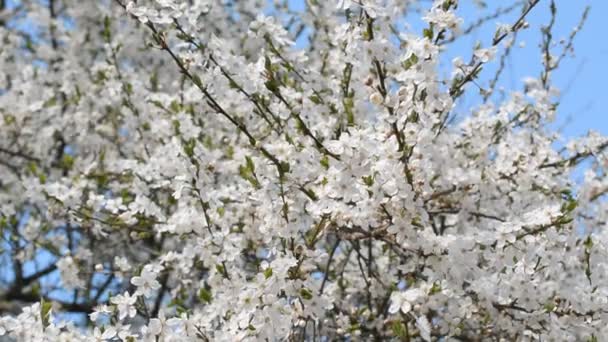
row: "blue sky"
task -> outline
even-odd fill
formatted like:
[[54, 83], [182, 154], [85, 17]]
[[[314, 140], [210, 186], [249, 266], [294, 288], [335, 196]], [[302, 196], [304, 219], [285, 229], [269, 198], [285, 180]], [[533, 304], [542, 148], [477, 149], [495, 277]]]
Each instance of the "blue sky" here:
[[[608, 136], [608, 114], [605, 110], [608, 104], [608, 91], [602, 82], [608, 79], [608, 37], [608, 0], [556, 0], [557, 10], [557, 17], [554, 29], [554, 40], [558, 41], [569, 36], [572, 29], [577, 25], [586, 5], [591, 7], [590, 13], [582, 31], [578, 33], [574, 43], [575, 53], [574, 57], [567, 57], [553, 76], [554, 85], [562, 91], [558, 116], [553, 127], [560, 130], [565, 138], [570, 138], [583, 135], [591, 128]], [[522, 89], [522, 79], [528, 76], [539, 77], [542, 66], [539, 45], [541, 41], [540, 26], [548, 23], [550, 18], [549, 0], [542, 0], [527, 18], [531, 26], [519, 34], [518, 42], [525, 42], [525, 48], [516, 47], [507, 62], [507, 66], [499, 85], [507, 89]], [[446, 71], [451, 70], [450, 62], [452, 57], [461, 56], [467, 61], [474, 45], [480, 40], [486, 47], [493, 34], [497, 23], [513, 23], [519, 17], [520, 11], [516, 10], [482, 26], [471, 34], [454, 42], [448, 51], [442, 69]], [[494, 12], [498, 7], [507, 7], [516, 1], [486, 0], [487, 9], [481, 10], [473, 5], [473, 0], [460, 0], [457, 13], [464, 18], [464, 28], [481, 17]], [[420, 15], [412, 15], [407, 21], [413, 31], [420, 33], [425, 26], [420, 20]], [[475, 97], [468, 96], [458, 106], [463, 109], [478, 103]], [[303, 9], [305, 0], [290, 0], [290, 6], [294, 9]], [[490, 64], [486, 69], [486, 78], [493, 74]], [[562, 51], [558, 45], [554, 53]]]
[[[580, 136], [592, 129], [608, 135], [608, 113], [605, 109], [608, 104], [607, 86], [601, 82], [608, 80], [608, 39], [604, 36], [608, 34], [608, 0], [556, 0], [557, 16], [554, 32], [555, 39], [567, 38], [571, 31], [578, 23], [585, 7], [590, 5], [591, 9], [582, 31], [579, 32], [574, 42], [575, 53], [574, 57], [567, 57], [553, 76], [554, 83], [562, 92], [555, 128], [563, 128], [564, 137]], [[549, 0], [541, 0], [540, 4], [533, 11], [528, 18], [531, 27], [520, 34], [519, 40], [526, 43], [524, 48], [515, 48], [502, 83], [507, 88], [519, 87], [522, 77], [539, 75], [541, 68], [539, 51], [540, 35], [540, 26], [547, 23], [550, 19]], [[488, 35], [495, 26], [491, 24], [483, 27], [462, 41], [456, 49], [464, 53], [477, 41]], [[470, 7], [471, 0], [461, 1], [460, 15], [467, 21], [470, 16], [475, 17], [475, 10]], [[520, 12], [516, 12], [499, 21], [512, 23]], [[506, 2], [490, 0], [486, 2], [498, 4]]]

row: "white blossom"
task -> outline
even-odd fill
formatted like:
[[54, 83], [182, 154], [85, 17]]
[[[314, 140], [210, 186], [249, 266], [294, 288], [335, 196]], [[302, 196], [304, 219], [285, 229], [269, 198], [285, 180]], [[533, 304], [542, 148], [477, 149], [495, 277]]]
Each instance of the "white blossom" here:
[[480, 62], [485, 63], [486, 63], [493, 59], [496, 53], [497, 49], [496, 47], [492, 47], [490, 48], [480, 48], [474, 51], [474, 55]]
[[59, 270], [64, 287], [65, 286], [68, 288], [78, 288], [84, 286], [84, 280], [79, 277], [79, 271], [78, 266], [75, 260], [70, 256], [66, 256], [58, 260], [56, 264]]
[[[447, 341], [453, 338], [484, 340], [602, 341], [608, 339], [605, 311], [608, 300], [608, 200], [608, 138], [593, 130], [578, 139], [564, 135], [551, 123], [564, 113], [553, 77], [572, 55], [580, 25], [540, 53], [542, 72], [509, 82], [511, 69], [483, 64], [517, 55], [514, 45], [540, 1], [515, 16], [474, 14], [461, 18], [459, 1], [373, 0], [308, 1], [300, 10], [293, 2], [257, 0], [15, 1], [0, 10], [0, 216], [2, 275], [0, 337], [13, 341], [172, 341], [378, 340]], [[550, 28], [532, 32], [529, 38], [543, 42], [560, 30], [560, 19]], [[481, 41], [470, 51], [463, 47], [470, 37]], [[487, 1], [488, 13], [498, 5]]]
[[149, 298], [153, 291], [157, 290], [161, 287], [160, 283], [156, 280], [158, 273], [154, 271], [152, 265], [146, 265], [143, 269], [140, 275], [135, 277], [131, 278], [131, 283], [137, 287], [136, 295], [143, 295]]
[[118, 316], [121, 321], [127, 317], [133, 318], [136, 314], [136, 309], [134, 305], [137, 299], [136, 295], [131, 296], [127, 291], [123, 294], [114, 296], [111, 300], [112, 303], [116, 305], [119, 312]]

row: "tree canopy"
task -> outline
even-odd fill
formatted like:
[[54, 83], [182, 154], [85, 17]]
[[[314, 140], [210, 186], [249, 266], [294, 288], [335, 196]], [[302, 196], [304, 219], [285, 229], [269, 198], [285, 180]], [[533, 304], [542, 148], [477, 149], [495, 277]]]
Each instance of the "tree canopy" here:
[[[241, 0], [46, 0], [0, 1], [0, 256], [0, 335], [18, 341], [495, 341], [513, 340], [596, 341], [608, 338], [608, 251], [607, 247], [608, 138], [595, 133], [567, 141], [550, 125], [559, 111], [559, 93], [551, 77], [570, 54], [588, 11], [561, 44], [553, 34], [557, 6], [549, 0], [508, 1], [490, 17], [459, 18], [457, 0], [305, 0], [303, 9], [294, 9], [291, 1]], [[497, 86], [519, 32], [530, 29], [526, 18], [541, 6], [549, 7], [552, 17], [539, 34], [538, 60], [543, 69], [509, 90]], [[486, 22], [498, 23], [480, 44], [443, 68], [439, 66], [449, 46]], [[457, 102], [468, 93], [476, 102], [464, 110]], [[406, 25], [412, 15], [425, 25], [421, 31]], [[583, 181], [573, 182], [573, 173], [584, 174]], [[505, 13], [514, 14], [514, 20], [501, 22]]]

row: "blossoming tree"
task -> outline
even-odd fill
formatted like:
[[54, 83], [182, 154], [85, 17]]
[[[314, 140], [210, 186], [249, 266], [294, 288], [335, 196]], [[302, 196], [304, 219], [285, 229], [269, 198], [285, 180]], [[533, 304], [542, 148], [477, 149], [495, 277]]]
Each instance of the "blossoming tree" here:
[[[560, 107], [550, 77], [569, 53], [580, 24], [561, 46], [553, 44], [556, 4], [543, 0], [518, 1], [483, 22], [511, 10], [516, 20], [498, 26], [487, 44], [454, 61], [449, 74], [440, 71], [439, 62], [451, 43], [474, 29], [456, 15], [457, 0], [436, 0], [420, 14], [425, 24], [424, 32], [403, 29], [403, 17], [419, 6], [412, 0], [306, 0], [304, 11], [291, 10], [287, 1], [244, 0], [36, 1], [0, 2], [0, 216], [2, 268], [0, 335], [20, 341], [163, 341], [506, 340], [599, 340], [608, 338], [608, 251], [606, 247], [608, 139], [594, 133], [565, 143], [549, 125]], [[541, 74], [500, 95], [495, 89], [518, 32], [527, 28], [527, 16], [541, 6], [550, 7], [553, 20], [541, 31]], [[479, 102], [456, 120], [457, 99], [470, 92]], [[585, 180], [575, 184], [570, 175], [583, 164]], [[501, 65], [488, 79], [484, 65]]]

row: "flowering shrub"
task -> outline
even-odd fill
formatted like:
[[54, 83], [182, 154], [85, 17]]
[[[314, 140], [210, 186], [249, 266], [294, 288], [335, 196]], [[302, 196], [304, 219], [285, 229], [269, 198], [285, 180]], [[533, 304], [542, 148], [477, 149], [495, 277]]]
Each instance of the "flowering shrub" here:
[[[4, 283], [0, 334], [21, 341], [154, 341], [513, 340], [596, 340], [608, 337], [608, 250], [606, 246], [608, 139], [595, 133], [557, 147], [562, 138], [548, 126], [559, 108], [551, 77], [571, 48], [580, 24], [563, 45], [552, 45], [551, 24], [542, 31], [542, 75], [525, 80], [524, 88], [494, 95], [502, 67], [488, 83], [478, 82], [483, 66], [508, 55], [518, 32], [527, 28], [526, 17], [539, 6], [539, 0], [519, 1], [508, 10], [520, 11], [515, 22], [499, 25], [490, 44], [471, 51], [469, 61], [457, 57], [448, 76], [439, 71], [439, 62], [448, 44], [471, 31], [456, 14], [457, 0], [437, 0], [421, 15], [426, 27], [420, 35], [399, 28], [405, 14], [417, 6], [412, 0], [306, 0], [306, 9], [298, 12], [279, 0], [269, 10], [265, 0], [175, 0], [105, 1], [52, 0], [42, 3], [27, 0], [2, 11], [0, 58], [0, 210]], [[480, 90], [479, 103], [455, 121], [456, 100], [466, 93]], [[584, 181], [575, 184], [570, 177], [578, 165], [585, 165]], [[80, 319], [70, 320], [66, 313], [80, 313]]]

